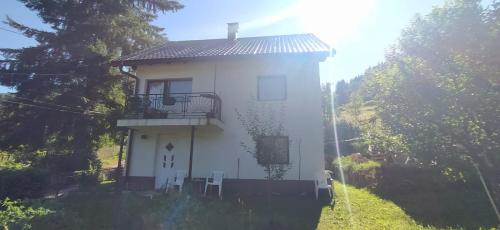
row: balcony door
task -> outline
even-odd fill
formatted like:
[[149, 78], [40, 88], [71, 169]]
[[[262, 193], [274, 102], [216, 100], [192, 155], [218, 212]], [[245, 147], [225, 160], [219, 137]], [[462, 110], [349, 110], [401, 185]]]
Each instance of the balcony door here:
[[170, 79], [168, 80], [149, 80], [147, 83], [147, 94], [149, 98], [150, 103], [150, 107], [160, 112], [164, 113], [168, 113], [172, 115], [185, 113], [186, 104], [189, 100], [192, 92], [192, 79]]

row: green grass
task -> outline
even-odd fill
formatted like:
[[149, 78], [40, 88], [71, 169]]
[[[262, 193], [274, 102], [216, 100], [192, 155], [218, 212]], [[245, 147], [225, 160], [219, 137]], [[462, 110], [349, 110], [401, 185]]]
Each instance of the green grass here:
[[373, 102], [365, 102], [359, 109], [359, 114], [356, 116], [351, 109], [350, 110], [348, 105], [339, 108], [340, 113], [339, 116], [340, 120], [346, 121], [347, 122], [351, 124], [358, 125], [358, 122], [362, 124], [366, 124], [370, 121], [369, 120], [376, 117], [376, 104], [375, 106]]
[[[343, 170], [347, 171], [356, 172], [369, 170], [377, 168], [378, 168], [382, 165], [380, 163], [372, 160], [368, 160], [365, 158], [363, 158], [367, 160], [359, 161], [359, 162], [354, 159], [352, 155], [348, 155], [350, 156], [346, 156], [340, 157], [340, 159], [342, 164]], [[334, 168], [338, 167], [338, 165], [339, 157], [332, 162], [332, 167]]]
[[119, 146], [117, 145], [108, 145], [110, 146], [105, 146], [101, 148], [97, 151], [97, 155], [102, 164], [103, 169], [104, 168], [112, 168], [117, 167]]
[[[335, 182], [335, 189], [337, 196], [336, 202], [332, 211], [330, 208], [324, 207], [322, 210], [320, 219], [318, 229], [434, 229], [430, 227], [424, 227], [418, 224], [399, 207], [392, 202], [379, 198], [365, 189], [358, 189], [350, 186], [346, 186], [346, 191], [351, 202], [347, 204], [346, 197], [342, 184]], [[353, 212], [349, 212], [348, 204]]]
[[226, 196], [222, 201], [212, 196], [205, 197], [191, 194], [187, 191], [180, 195], [176, 193], [156, 196], [152, 199], [133, 193], [127, 193], [120, 195], [116, 195], [106, 192], [110, 187], [109, 183], [106, 188], [93, 193], [83, 192], [58, 201], [44, 201], [38, 204], [56, 211], [51, 215], [38, 219], [33, 222], [34, 229], [184, 229], [356, 229], [428, 229], [419, 225], [400, 208], [393, 203], [379, 198], [366, 190], [347, 186], [352, 212], [352, 217], [349, 213], [342, 184], [335, 182], [337, 197], [334, 205], [323, 205], [310, 196], [293, 197], [281, 196], [254, 196], [250, 197]]

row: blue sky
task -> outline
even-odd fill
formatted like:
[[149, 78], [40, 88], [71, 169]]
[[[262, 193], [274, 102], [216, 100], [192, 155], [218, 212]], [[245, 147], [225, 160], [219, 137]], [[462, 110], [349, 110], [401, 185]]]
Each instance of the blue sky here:
[[[161, 15], [152, 23], [165, 28], [166, 34], [170, 40], [185, 40], [215, 38], [221, 38], [226, 36], [226, 22], [240, 22], [240, 28], [239, 37], [303, 33], [314, 33], [337, 51], [336, 56], [321, 65], [321, 82], [329, 82], [352, 78], [363, 73], [365, 69], [383, 61], [385, 50], [396, 42], [401, 30], [410, 23], [417, 13], [424, 15], [430, 12], [433, 6], [443, 4], [443, 0], [302, 0], [254, 0], [250, 1], [216, 0], [209, 1], [180, 0], [186, 7], [178, 12]], [[29, 26], [45, 29], [50, 28], [40, 22], [35, 12], [31, 12], [20, 3], [14, 0], [3, 0], [0, 10], [0, 18], [4, 19], [7, 15], [16, 20]], [[0, 48], [18, 48], [37, 44], [34, 40], [25, 38], [17, 34], [0, 30]], [[9, 89], [0, 87], [0, 92], [5, 92]], [[0, 25], [0, 28], [9, 28], [5, 25]]]

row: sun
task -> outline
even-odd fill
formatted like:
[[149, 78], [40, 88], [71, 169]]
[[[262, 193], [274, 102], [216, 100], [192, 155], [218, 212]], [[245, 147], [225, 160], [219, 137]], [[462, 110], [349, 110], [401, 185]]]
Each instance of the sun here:
[[343, 0], [299, 0], [292, 5], [293, 12], [291, 16], [296, 18], [299, 25], [304, 32], [314, 33], [316, 35], [321, 39], [331, 45], [340, 42], [355, 38], [359, 33], [359, 27], [363, 22], [374, 10], [376, 0], [351, 0], [347, 1]]
[[296, 23], [290, 27], [297, 28], [299, 33], [313, 33], [331, 46], [356, 38], [360, 33], [360, 26], [375, 10], [377, 0], [294, 0], [285, 8], [265, 17], [260, 17], [248, 22], [242, 23], [241, 29], [250, 30], [266, 27], [288, 19], [293, 19], [288, 21]]

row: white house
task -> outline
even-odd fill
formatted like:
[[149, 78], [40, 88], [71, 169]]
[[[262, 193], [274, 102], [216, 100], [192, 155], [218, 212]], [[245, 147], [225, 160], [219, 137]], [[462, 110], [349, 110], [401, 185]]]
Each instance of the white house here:
[[[324, 169], [323, 135], [319, 67], [319, 63], [329, 55], [329, 47], [312, 34], [237, 38], [238, 23], [228, 23], [228, 38], [220, 39], [181, 41], [173, 41], [123, 57], [113, 63], [117, 66], [132, 70], [125, 74], [136, 78], [136, 95], [129, 97], [126, 116], [117, 121], [118, 126], [128, 128], [130, 134], [125, 174], [129, 188], [159, 188], [164, 185], [167, 175], [176, 170], [186, 170], [189, 178], [204, 178], [215, 170], [225, 171], [223, 190], [238, 190], [259, 189], [268, 175], [265, 170], [266, 160], [286, 170], [280, 179], [273, 182], [277, 189], [292, 191], [306, 190], [312, 192], [314, 175]], [[269, 132], [257, 132], [249, 135], [249, 126]]]

